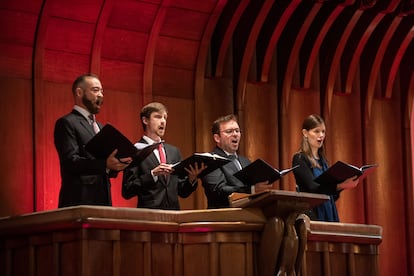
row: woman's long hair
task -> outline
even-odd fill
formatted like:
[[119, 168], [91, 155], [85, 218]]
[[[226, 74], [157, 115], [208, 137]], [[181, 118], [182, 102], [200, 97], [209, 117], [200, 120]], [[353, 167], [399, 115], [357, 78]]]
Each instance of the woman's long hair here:
[[[311, 163], [312, 167], [321, 168], [320, 164], [316, 161], [314, 157], [310, 146], [307, 138], [303, 135], [301, 145], [299, 149], [299, 153], [303, 153], [308, 159]], [[317, 127], [321, 125], [325, 125], [323, 118], [316, 114], [311, 114], [313, 115], [310, 115], [303, 121], [302, 128], [308, 131]], [[326, 161], [325, 152], [324, 141], [323, 145], [318, 150], [318, 155], [322, 160]]]

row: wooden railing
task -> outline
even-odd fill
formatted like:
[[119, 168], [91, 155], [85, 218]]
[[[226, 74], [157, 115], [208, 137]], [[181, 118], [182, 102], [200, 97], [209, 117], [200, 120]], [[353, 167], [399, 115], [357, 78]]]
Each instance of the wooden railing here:
[[[101, 275], [127, 276], [131, 275], [154, 276], [210, 276], [221, 275], [232, 276], [275, 275], [291, 268], [293, 259], [294, 270], [304, 275], [378, 275], [378, 266], [377, 262], [378, 246], [381, 240], [381, 227], [366, 225], [318, 223], [308, 221], [306, 216], [290, 216], [285, 200], [292, 201], [294, 206], [292, 210], [308, 208], [299, 193], [287, 194], [283, 192], [272, 196], [277, 198], [276, 209], [260, 207], [207, 210], [176, 211], [86, 206], [79, 206], [0, 219], [0, 275], [8, 276], [29, 275], [90, 276]], [[296, 244], [295, 236], [299, 239], [297, 248], [303, 248], [306, 252], [301, 256], [299, 251], [289, 252], [289, 242]], [[299, 230], [299, 235], [289, 235], [289, 229]], [[292, 224], [285, 219], [295, 217]], [[284, 216], [276, 216], [281, 209]], [[293, 228], [286, 227], [294, 224]]]

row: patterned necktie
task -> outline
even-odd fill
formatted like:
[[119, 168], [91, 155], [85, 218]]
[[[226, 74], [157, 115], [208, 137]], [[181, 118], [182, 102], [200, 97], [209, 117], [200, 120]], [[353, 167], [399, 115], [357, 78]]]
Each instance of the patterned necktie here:
[[234, 163], [238, 170], [242, 170], [242, 167], [240, 162], [235, 154], [231, 154], [227, 156], [231, 161], [232, 159], [233, 164]]
[[160, 163], [166, 164], [164, 163], [168, 162], [166, 161], [166, 157], [165, 153], [163, 149], [163, 145], [161, 142], [158, 146], [158, 148], [160, 159]]
[[95, 116], [96, 115], [90, 114], [89, 117], [90, 118], [92, 123], [93, 129], [96, 135], [100, 130], [100, 129], [96, 121]]

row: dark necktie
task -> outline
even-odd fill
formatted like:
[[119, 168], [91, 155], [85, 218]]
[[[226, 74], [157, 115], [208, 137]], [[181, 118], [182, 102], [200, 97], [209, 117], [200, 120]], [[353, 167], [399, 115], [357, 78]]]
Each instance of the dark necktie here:
[[93, 129], [96, 135], [100, 130], [95, 118], [95, 115], [91, 114], [90, 113], [89, 117], [92, 123], [91, 123], [93, 127]]

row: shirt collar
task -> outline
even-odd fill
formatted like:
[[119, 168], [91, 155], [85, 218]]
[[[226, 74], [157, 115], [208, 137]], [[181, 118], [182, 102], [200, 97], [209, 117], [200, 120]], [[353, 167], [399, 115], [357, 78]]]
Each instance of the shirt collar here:
[[84, 116], [89, 122], [90, 120], [89, 116], [91, 113], [89, 111], [78, 105], [76, 105], [72, 108], [82, 114], [82, 116]]
[[224, 150], [222, 151], [224, 151], [226, 155], [232, 155], [236, 156], [237, 159], [237, 155], [238, 156], [236, 152], [234, 153], [230, 153]]
[[150, 145], [154, 144], [155, 143], [159, 142], [160, 141], [156, 141], [145, 135], [144, 134], [142, 138]]

